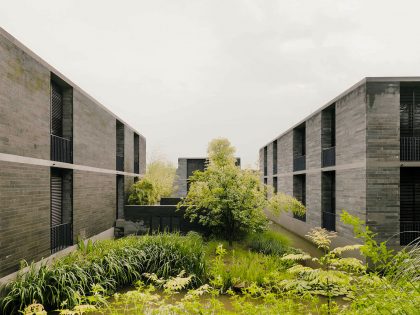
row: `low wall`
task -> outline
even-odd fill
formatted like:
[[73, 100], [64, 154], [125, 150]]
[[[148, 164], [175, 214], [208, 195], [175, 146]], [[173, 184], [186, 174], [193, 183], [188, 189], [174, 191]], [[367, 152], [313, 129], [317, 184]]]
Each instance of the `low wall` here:
[[176, 205], [147, 205], [143, 206], [135, 205], [126, 205], [124, 208], [124, 219], [116, 221], [116, 236], [119, 237], [134, 234], [138, 235], [162, 231], [174, 232], [178, 231], [182, 233], [186, 233], [190, 231], [194, 231], [207, 234], [207, 230], [202, 226], [196, 223], [191, 223], [189, 220], [184, 218], [185, 210], [181, 209], [177, 210]]
[[[73, 245], [64, 249], [45, 258], [35, 263], [37, 268], [43, 264], [51, 264], [55, 260], [68, 254], [77, 249], [77, 245]], [[85, 240], [85, 245], [90, 240], [94, 241], [114, 238], [114, 228], [111, 228], [103, 232], [93, 236]], [[1, 286], [15, 279], [19, 272], [26, 272], [29, 270], [29, 266], [21, 270], [10, 274], [4, 277], [0, 278], [0, 286]]]

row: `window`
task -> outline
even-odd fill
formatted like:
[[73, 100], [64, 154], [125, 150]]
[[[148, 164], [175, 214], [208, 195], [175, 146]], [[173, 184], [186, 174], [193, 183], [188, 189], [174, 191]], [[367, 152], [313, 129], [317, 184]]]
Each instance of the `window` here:
[[264, 171], [264, 176], [267, 176], [267, 147], [268, 146], [264, 147], [263, 160], [264, 165], [263, 163]]
[[306, 168], [306, 156], [305, 158], [306, 152], [306, 127], [305, 123], [304, 123], [294, 129], [293, 132], [293, 169], [294, 171], [298, 171], [305, 170]]
[[[306, 174], [302, 174], [300, 175], [294, 175], [293, 178], [293, 196], [304, 205], [306, 206]], [[302, 221], [306, 221], [306, 214], [302, 215], [304, 216], [300, 216], [293, 213], [293, 217]]]
[[134, 173], [139, 174], [139, 135], [135, 133], [134, 134]]
[[72, 170], [53, 168], [51, 168], [50, 185], [51, 227], [51, 253], [54, 253], [67, 247], [73, 245], [72, 214], [72, 206], [73, 202], [72, 195], [72, 181], [73, 175]]
[[50, 156], [51, 160], [68, 163], [73, 163], [72, 145], [73, 125], [73, 113], [72, 115], [73, 107], [73, 95], [72, 88], [62, 80], [52, 74], [51, 75], [50, 126], [50, 137], [51, 147]]
[[116, 121], [116, 170], [119, 171], [124, 171], [124, 124], [117, 120]]
[[116, 219], [123, 219], [124, 217], [124, 176], [122, 175], [116, 175], [116, 202], [117, 206], [116, 213]]
[[326, 109], [322, 111], [321, 116], [321, 142], [322, 152], [321, 163], [322, 167], [334, 166], [336, 164], [335, 159], [336, 132], [336, 124], [335, 103]]
[[408, 245], [415, 240], [420, 237], [420, 168], [415, 167], [400, 168], [400, 245]]
[[277, 164], [277, 157], [278, 159], [277, 153], [277, 149], [278, 143], [277, 145], [277, 141], [276, 139], [273, 143], [273, 152], [272, 150], [273, 156], [273, 174], [277, 174], [278, 165]]
[[273, 177], [273, 185], [274, 193], [277, 193], [278, 191], [278, 179], [277, 177]]
[[335, 171], [331, 171], [322, 173], [321, 183], [322, 207], [322, 227], [328, 230], [332, 231], [336, 231], [336, 198]]
[[420, 85], [406, 84], [401, 83], [400, 92], [400, 159], [404, 161], [420, 161]]

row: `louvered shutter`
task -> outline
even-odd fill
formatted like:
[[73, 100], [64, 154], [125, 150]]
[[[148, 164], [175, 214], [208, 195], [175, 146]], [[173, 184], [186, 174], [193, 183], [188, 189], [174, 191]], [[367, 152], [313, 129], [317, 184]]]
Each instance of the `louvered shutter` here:
[[61, 137], [63, 136], [63, 100], [62, 93], [60, 87], [53, 83], [52, 82], [51, 89], [51, 133], [54, 135]]
[[51, 174], [51, 226], [56, 226], [61, 224], [62, 222], [62, 177], [60, 173], [54, 170], [53, 170]]

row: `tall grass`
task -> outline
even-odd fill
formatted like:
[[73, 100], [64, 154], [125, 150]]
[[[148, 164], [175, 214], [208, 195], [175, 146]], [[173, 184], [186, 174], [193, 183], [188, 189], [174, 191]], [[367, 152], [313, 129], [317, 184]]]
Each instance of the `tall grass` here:
[[79, 250], [57, 261], [51, 266], [42, 265], [38, 269], [33, 263], [30, 267], [29, 272], [19, 274], [16, 280], [10, 283], [4, 288], [6, 295], [0, 302], [3, 313], [8, 314], [14, 313], [35, 301], [41, 303], [48, 309], [56, 309], [65, 301], [67, 307], [73, 307], [81, 303], [83, 298], [92, 294], [93, 285], [100, 285], [108, 293], [114, 293], [117, 288], [131, 284], [137, 280], [141, 279], [143, 273], [154, 273], [159, 277], [167, 278], [176, 276], [183, 270], [188, 274], [194, 275], [190, 285], [195, 286], [202, 284], [206, 279], [206, 266], [202, 238], [197, 234], [191, 233], [186, 236], [164, 233], [150, 236], [129, 237], [118, 240], [101, 241], [96, 243], [87, 250]]
[[290, 250], [290, 240], [285, 236], [274, 231], [266, 231], [262, 233], [255, 233], [248, 235], [245, 241], [246, 245], [253, 251], [267, 255], [274, 255], [281, 256]]
[[211, 285], [224, 292], [230, 289], [235, 289], [239, 290], [253, 284], [260, 286], [266, 286], [273, 275], [280, 280], [279, 275], [283, 273], [295, 263], [282, 260], [281, 258], [273, 255], [266, 255], [250, 251], [245, 247], [238, 246], [231, 250], [226, 249], [226, 242], [213, 242], [208, 243], [208, 251], [213, 250], [216, 255], [211, 261], [210, 270]]

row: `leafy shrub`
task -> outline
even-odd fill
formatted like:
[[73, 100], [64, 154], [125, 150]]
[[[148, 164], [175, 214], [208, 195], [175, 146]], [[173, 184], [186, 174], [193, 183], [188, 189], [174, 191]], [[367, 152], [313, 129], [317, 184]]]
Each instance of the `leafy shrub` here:
[[281, 234], [273, 231], [266, 231], [262, 233], [254, 233], [248, 235], [245, 242], [247, 246], [253, 251], [267, 255], [274, 255], [281, 256], [290, 250], [289, 246], [290, 242], [288, 238]]
[[306, 211], [306, 207], [298, 200], [292, 196], [286, 194], [281, 192], [273, 194], [273, 195], [268, 202], [268, 209], [274, 214], [279, 214], [283, 212], [289, 212], [299, 216], [305, 215]]
[[[284, 271], [293, 265], [293, 262], [281, 260], [280, 257], [264, 255], [239, 248], [227, 251], [223, 243], [219, 243], [215, 250], [216, 254], [215, 258], [211, 260], [210, 273], [211, 280], [210, 284], [224, 292], [230, 289], [235, 289], [240, 290], [254, 284], [260, 286], [264, 286], [271, 277], [279, 277], [280, 273], [285, 274]], [[209, 245], [214, 249], [214, 243]]]
[[154, 183], [148, 179], [144, 178], [139, 181], [133, 184], [130, 189], [130, 195], [129, 193], [128, 203], [132, 205], [152, 205], [157, 203], [160, 199], [159, 191]]
[[143, 273], [153, 273], [160, 277], [167, 278], [174, 277], [183, 271], [193, 276], [191, 282], [192, 287], [203, 283], [206, 279], [206, 266], [202, 238], [197, 234], [191, 233], [186, 236], [165, 233], [150, 236], [134, 237], [129, 237], [118, 240], [101, 241], [94, 244], [88, 252], [79, 250], [57, 261], [51, 266], [42, 265], [39, 269], [32, 264], [28, 272], [19, 274], [16, 280], [8, 284], [6, 288], [6, 295], [0, 303], [3, 311], [7, 314], [15, 312], [37, 301], [49, 309], [58, 308], [64, 300], [69, 308], [82, 303], [82, 298], [91, 295], [96, 285], [102, 287], [105, 293], [112, 293], [119, 287], [130, 284], [141, 279]]

